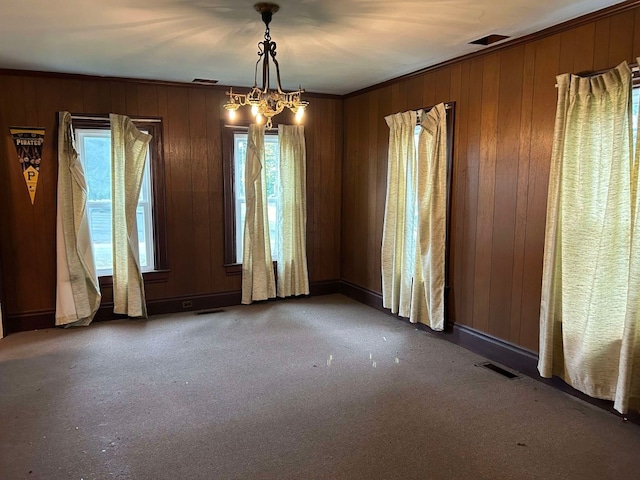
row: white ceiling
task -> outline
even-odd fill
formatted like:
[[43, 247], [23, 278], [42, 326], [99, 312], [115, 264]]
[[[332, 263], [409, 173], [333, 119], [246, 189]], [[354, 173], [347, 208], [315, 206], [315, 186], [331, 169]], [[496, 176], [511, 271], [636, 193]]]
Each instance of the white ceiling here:
[[[223, 85], [251, 86], [257, 56], [257, 43], [263, 39], [264, 27], [259, 14], [253, 10], [253, 0], [0, 0], [0, 68], [21, 69], [190, 82], [195, 78], [217, 79]], [[307, 91], [344, 94], [483, 48], [467, 42], [495, 33], [519, 37], [619, 2], [612, 0], [279, 0], [280, 9], [271, 22], [271, 35], [277, 46], [284, 89], [295, 89], [300, 83]]]

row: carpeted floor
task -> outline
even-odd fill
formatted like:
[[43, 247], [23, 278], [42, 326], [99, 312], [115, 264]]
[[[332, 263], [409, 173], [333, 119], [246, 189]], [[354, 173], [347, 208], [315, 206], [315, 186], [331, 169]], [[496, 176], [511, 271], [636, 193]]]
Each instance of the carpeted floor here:
[[147, 321], [114, 321], [94, 324], [88, 328], [43, 330], [12, 335], [0, 341], [0, 479], [153, 479], [521, 479], [640, 479], [640, 427], [529, 378], [508, 379], [479, 365], [485, 359], [403, 322], [339, 295], [227, 308], [224, 312], [205, 315], [185, 314], [154, 317]]

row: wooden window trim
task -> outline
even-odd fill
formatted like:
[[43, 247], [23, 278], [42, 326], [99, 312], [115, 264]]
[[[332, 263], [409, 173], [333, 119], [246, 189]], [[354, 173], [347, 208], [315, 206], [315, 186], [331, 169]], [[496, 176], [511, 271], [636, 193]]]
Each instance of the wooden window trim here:
[[[148, 131], [153, 137], [149, 145], [152, 159], [150, 164], [152, 200], [152, 207], [153, 211], [152, 220], [154, 239], [154, 270], [142, 273], [145, 284], [152, 283], [167, 282], [170, 272], [168, 263], [166, 217], [164, 144], [163, 139], [163, 125], [161, 117], [145, 117], [146, 120], [156, 120], [150, 121], [132, 119], [133, 123], [140, 129]], [[108, 115], [96, 115], [84, 114], [72, 114], [72, 117], [91, 117], [73, 119], [72, 123], [74, 130], [86, 128], [110, 129], [110, 123]], [[100, 286], [111, 286], [113, 282], [112, 275], [104, 275], [99, 277]]]
[[[240, 123], [231, 125], [222, 120], [221, 123], [222, 133], [221, 137], [223, 166], [223, 194], [224, 216], [224, 265], [227, 276], [241, 275], [242, 271], [242, 264], [236, 261], [236, 247], [235, 200], [234, 135], [237, 133], [248, 133], [249, 127], [249, 123]], [[269, 133], [278, 132], [278, 124], [274, 123], [273, 128], [269, 129]], [[276, 261], [272, 261], [275, 269], [277, 265]]]

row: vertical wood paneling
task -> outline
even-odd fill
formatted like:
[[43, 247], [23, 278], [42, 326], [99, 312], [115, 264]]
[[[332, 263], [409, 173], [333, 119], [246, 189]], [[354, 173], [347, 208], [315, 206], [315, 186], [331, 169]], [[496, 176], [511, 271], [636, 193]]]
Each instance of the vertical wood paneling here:
[[633, 42], [632, 53], [632, 61], [636, 62], [636, 58], [640, 56], [640, 9], [636, 9], [633, 16], [634, 18]]
[[517, 199], [518, 161], [519, 159], [521, 102], [512, 101], [522, 96], [524, 46], [505, 50], [501, 55], [500, 90], [498, 105], [497, 147], [496, 156], [494, 211], [492, 241], [492, 259], [489, 307], [489, 333], [500, 338], [509, 338], [510, 330], [511, 294], [511, 277], [513, 268], [515, 224], [515, 206]]
[[428, 107], [434, 105], [436, 101], [436, 85], [435, 81], [436, 79], [434, 73], [428, 73], [423, 76], [423, 80], [424, 90], [422, 96], [422, 101], [420, 102], [419, 107]]
[[189, 89], [188, 96], [190, 153], [189, 163], [191, 167], [191, 183], [190, 187], [193, 228], [193, 253], [195, 262], [193, 269], [195, 291], [201, 295], [211, 291], [211, 260], [212, 246], [210, 242], [210, 233], [211, 217], [209, 209], [209, 173], [207, 157], [207, 139], [206, 104], [205, 93], [203, 89]]
[[[175, 216], [174, 210], [171, 208], [173, 191], [172, 184], [172, 165], [169, 151], [170, 139], [168, 133], [169, 129], [168, 118], [168, 103], [169, 87], [157, 86], [158, 116], [163, 119], [164, 162], [165, 168], [165, 207], [166, 225], [174, 225], [173, 220]], [[155, 297], [155, 299], [170, 297], [171, 286], [175, 281], [175, 273], [172, 267], [175, 262], [179, 261], [179, 257], [175, 255], [171, 237], [171, 227], [168, 227], [169, 232], [166, 232], [167, 250], [167, 257], [168, 267], [170, 271], [170, 279], [169, 283], [161, 283], [164, 288], [164, 292], [155, 289], [153, 293], [159, 294], [164, 293], [164, 297]]]
[[[190, 234], [193, 224], [193, 211], [191, 185], [192, 169], [190, 160], [191, 150], [189, 131], [188, 88], [180, 88], [171, 92], [168, 98], [166, 122], [168, 126], [167, 143], [165, 162], [171, 165], [172, 195], [170, 208], [175, 212], [180, 212], [173, 219], [168, 233], [174, 254], [178, 252], [193, 252], [194, 248], [193, 235]], [[185, 295], [189, 293], [194, 274], [195, 262], [193, 255], [176, 255], [176, 260], [172, 265], [175, 281], [170, 292], [174, 296]]]
[[[5, 269], [13, 268], [14, 275], [5, 278], [6, 294], [6, 312], [26, 308], [32, 304], [34, 309], [42, 308], [42, 290], [39, 284], [33, 285], [31, 280], [33, 273], [39, 271], [38, 259], [35, 253], [37, 246], [37, 240], [35, 236], [35, 219], [17, 155], [8, 128], [12, 126], [26, 126], [26, 112], [20, 98], [24, 98], [24, 82], [22, 77], [15, 76], [4, 79], [0, 85], [4, 92], [16, 92], [12, 95], [1, 95], [4, 105], [6, 126], [2, 133], [8, 141], [3, 149], [9, 185], [5, 187], [10, 193], [10, 202], [11, 208], [3, 208], [3, 212], [9, 214], [3, 226], [3, 232], [12, 232], [9, 245], [4, 244], [3, 265]], [[19, 294], [19, 292], [29, 292], [29, 298]]]
[[[159, 116], [158, 103], [158, 90], [156, 85], [137, 85], [137, 92], [138, 115], [142, 117], [153, 116]], [[133, 114], [128, 112], [129, 116]]]
[[593, 70], [598, 71], [607, 68], [610, 62], [609, 55], [610, 29], [610, 18], [606, 17], [596, 22], [595, 26], [594, 51], [594, 59]]
[[450, 101], [450, 91], [452, 86], [451, 73], [451, 68], [445, 68], [440, 70], [435, 73], [435, 98], [433, 104]]
[[209, 267], [211, 271], [211, 291], [226, 291], [235, 289], [233, 281], [238, 281], [237, 276], [227, 276], [224, 267], [224, 229], [219, 227], [224, 223], [224, 212], [223, 203], [219, 200], [223, 198], [223, 174], [221, 154], [222, 150], [221, 141], [221, 119], [222, 105], [218, 91], [208, 90], [206, 94], [204, 104], [205, 109], [206, 135], [207, 142], [206, 147], [206, 161], [208, 170], [207, 183], [209, 219], [210, 224], [209, 235], [209, 243], [211, 247], [210, 263]]
[[468, 119], [470, 75], [470, 62], [465, 62], [460, 65], [460, 79], [459, 92], [456, 98], [456, 118], [454, 148], [454, 181], [452, 191], [452, 224], [454, 231], [451, 245], [452, 249], [450, 258], [454, 267], [453, 274], [449, 281], [452, 286], [452, 290], [448, 297], [449, 313], [451, 319], [459, 324], [470, 325], [471, 317], [465, 314], [464, 309], [470, 302], [466, 301], [469, 297], [465, 291], [468, 284], [465, 280], [467, 276], [461, 275], [464, 271], [465, 243], [465, 211], [468, 202], [467, 189], [468, 165], [466, 147], [468, 140]]
[[[377, 96], [378, 116], [449, 100], [456, 100], [450, 268], [452, 291], [448, 298], [449, 320], [476, 328], [533, 350], [537, 350], [540, 293], [548, 176], [554, 125], [556, 96], [555, 78], [559, 73], [592, 71], [611, 67], [640, 53], [640, 9], [636, 8], [573, 28], [548, 37], [483, 55], [393, 83], [345, 100], [345, 141], [342, 249], [344, 279], [375, 291], [380, 291], [378, 268], [371, 265], [370, 247], [361, 248], [362, 239], [382, 230], [388, 136], [387, 127], [379, 123], [374, 149], [371, 120], [364, 116], [374, 114], [360, 102]], [[371, 226], [371, 210], [364, 202], [377, 202], [375, 230]], [[373, 174], [368, 167], [374, 160], [377, 164], [377, 185], [375, 191], [371, 189]], [[365, 272], [360, 272], [357, 265], [370, 265]], [[423, 85], [422, 93], [418, 86], [421, 77]]]
[[[590, 23], [575, 29], [576, 39], [575, 44], [579, 47], [578, 54], [574, 55], [573, 60], [573, 68], [571, 72], [575, 73], [595, 71], [594, 64], [595, 47], [594, 42], [596, 23]], [[559, 74], [568, 73], [568, 70], [556, 72]]]
[[525, 45], [523, 71], [520, 124], [517, 181], [517, 193], [515, 209], [514, 255], [513, 266], [511, 296], [510, 329], [508, 338], [512, 343], [520, 344], [522, 287], [524, 278], [524, 262], [526, 233], [528, 189], [531, 143], [533, 91], [535, 68], [535, 59], [536, 49], [534, 44]]
[[[400, 109], [403, 111], [411, 109], [412, 110], [416, 110], [425, 106], [421, 104], [421, 98], [423, 94], [424, 85], [423, 76], [417, 76], [411, 78], [406, 81], [407, 85], [406, 89], [407, 95], [406, 108]], [[376, 92], [372, 92], [368, 95], [373, 98]]]
[[[335, 212], [336, 192], [337, 185], [334, 166], [326, 160], [331, 158], [335, 151], [336, 137], [335, 124], [328, 122], [319, 122], [315, 129], [317, 141], [315, 145], [315, 161], [314, 170], [315, 174], [311, 185], [315, 199], [314, 206], [314, 213], [317, 219], [318, 230], [314, 237], [316, 247], [314, 257], [317, 267], [317, 272], [314, 276], [310, 277], [311, 281], [329, 280], [339, 277], [339, 270], [334, 270], [334, 262], [330, 261], [337, 253], [335, 244], [329, 234], [340, 219], [335, 216]], [[323, 118], [335, 118], [336, 113], [334, 100], [324, 100], [317, 103]]]
[[633, 43], [635, 18], [627, 12], [623, 12], [610, 18], [610, 36], [608, 57], [608, 66], [613, 67], [625, 60], [629, 62], [633, 61]]
[[470, 73], [468, 87], [468, 124], [466, 148], [467, 178], [464, 194], [466, 198], [466, 203], [463, 220], [464, 226], [464, 237], [462, 258], [465, 284], [463, 291], [465, 302], [463, 314], [466, 321], [473, 326], [474, 318], [474, 299], [476, 252], [477, 216], [479, 196], [478, 191], [480, 164], [480, 130], [482, 110], [483, 70], [484, 60], [481, 58], [472, 60], [470, 64]]
[[498, 119], [498, 106], [500, 79], [500, 54], [494, 54], [484, 58], [483, 73], [481, 124], [480, 129], [480, 162], [478, 188], [478, 198], [476, 236], [475, 271], [473, 322], [473, 327], [483, 331], [489, 331], [489, 307], [491, 283], [492, 251], [492, 242], [494, 211], [496, 157], [496, 150]]
[[[367, 163], [367, 171], [368, 197], [371, 198], [376, 195], [378, 172], [378, 165], [376, 155], [377, 146], [378, 124], [380, 120], [380, 116], [378, 110], [378, 91], [368, 93], [368, 101], [369, 109], [367, 117], [367, 126], [368, 136], [367, 141], [368, 149], [366, 153]], [[381, 245], [378, 241], [376, 229], [376, 218], [378, 214], [376, 202], [367, 202], [367, 231], [373, 232], [366, 237], [366, 246], [368, 262], [367, 263], [367, 278], [372, 279], [377, 288], [381, 289]], [[422, 81], [417, 82], [413, 81], [414, 87], [419, 87], [414, 95], [421, 95]]]
[[[376, 155], [370, 159], [377, 164], [375, 197], [376, 219], [374, 235], [377, 248], [374, 261], [381, 266], [381, 251], [387, 188], [388, 160], [388, 152], [389, 130], [385, 117], [393, 113], [391, 101], [391, 88], [387, 87], [380, 90], [377, 97], [377, 110]], [[381, 271], [381, 267], [376, 273], [370, 284], [372, 289], [378, 289], [375, 291], [382, 291]]]
[[538, 346], [539, 320], [544, 239], [548, 178], [554, 127], [556, 100], [557, 96], [554, 77], [558, 69], [560, 45], [560, 37], [556, 34], [537, 43], [533, 98], [530, 167], [525, 248], [525, 254], [521, 325], [521, 344], [529, 349], [536, 350]]
[[332, 114], [335, 121], [335, 138], [332, 156], [334, 160], [333, 165], [333, 171], [335, 182], [333, 186], [333, 259], [332, 263], [333, 267], [330, 276], [327, 280], [335, 278], [341, 278], [342, 244], [342, 231], [341, 227], [342, 215], [341, 216], [343, 200], [342, 197], [343, 181], [342, 177], [344, 140], [343, 100], [332, 100], [333, 107]]

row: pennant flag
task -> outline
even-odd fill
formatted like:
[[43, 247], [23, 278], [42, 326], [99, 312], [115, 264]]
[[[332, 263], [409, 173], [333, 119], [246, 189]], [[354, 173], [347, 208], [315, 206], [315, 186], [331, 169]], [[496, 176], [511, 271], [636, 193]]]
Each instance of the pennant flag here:
[[13, 138], [27, 188], [33, 205], [36, 193], [43, 147], [45, 130], [44, 128], [15, 127], [10, 127], [10, 131]]

